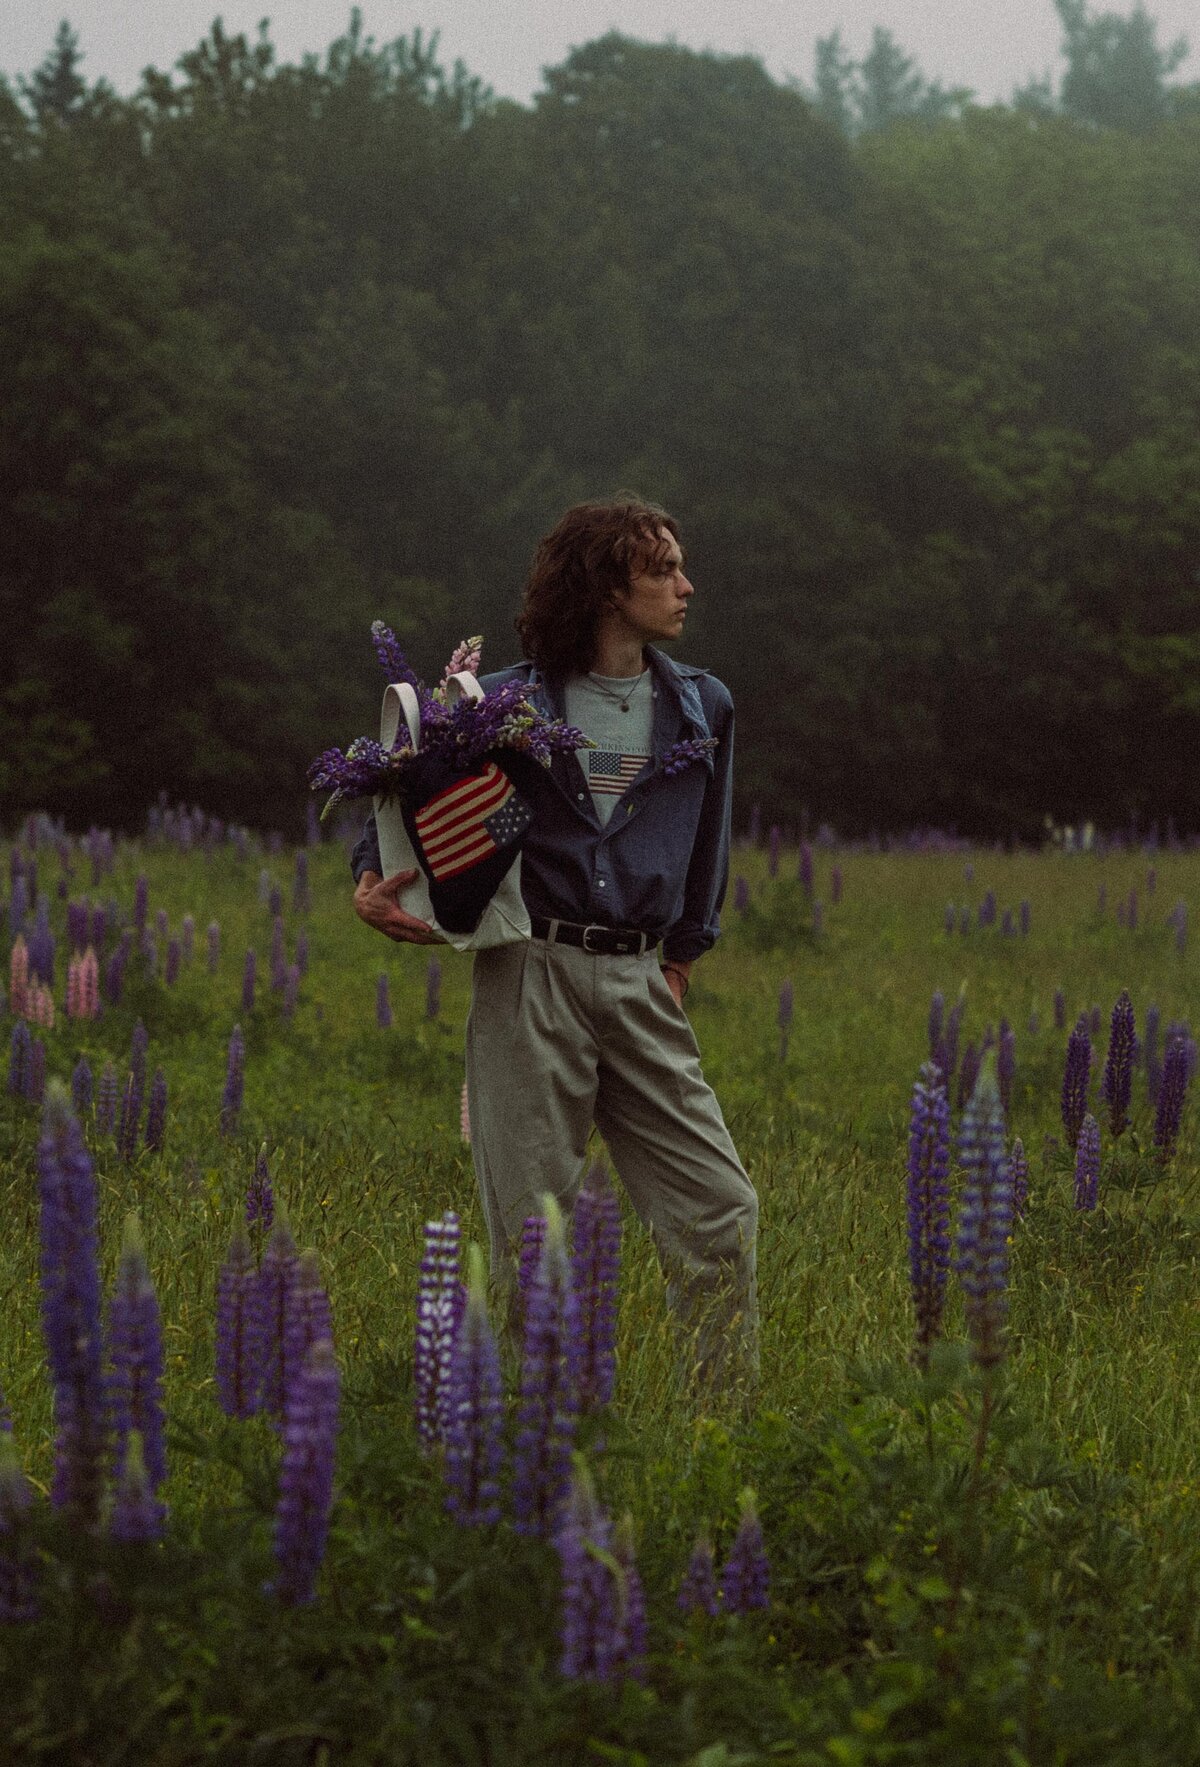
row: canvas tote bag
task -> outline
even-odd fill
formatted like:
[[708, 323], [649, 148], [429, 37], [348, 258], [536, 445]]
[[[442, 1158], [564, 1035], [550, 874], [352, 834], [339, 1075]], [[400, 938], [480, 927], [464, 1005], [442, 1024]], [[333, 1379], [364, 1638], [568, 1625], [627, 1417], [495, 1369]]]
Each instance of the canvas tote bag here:
[[[401, 908], [429, 924], [451, 947], [468, 952], [530, 938], [530, 921], [520, 890], [520, 848], [533, 814], [518, 788], [522, 769], [539, 764], [521, 756], [490, 758], [465, 776], [447, 763], [419, 755], [420, 713], [416, 691], [406, 682], [387, 686], [382, 705], [380, 740], [385, 749], [392, 748], [403, 721], [416, 756], [411, 773], [412, 789], [405, 799], [375, 797], [375, 817], [384, 876], [415, 867], [419, 876], [397, 896]], [[446, 700], [452, 705], [464, 697], [479, 701], [485, 696], [474, 674], [463, 672], [449, 677]]]

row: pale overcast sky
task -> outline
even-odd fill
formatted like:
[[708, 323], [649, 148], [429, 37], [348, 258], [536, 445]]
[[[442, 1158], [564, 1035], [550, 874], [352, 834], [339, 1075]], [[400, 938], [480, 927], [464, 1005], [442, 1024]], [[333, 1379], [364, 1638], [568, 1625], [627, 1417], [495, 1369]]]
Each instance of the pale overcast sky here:
[[[569, 48], [613, 29], [654, 42], [671, 36], [690, 47], [758, 54], [775, 76], [811, 77], [814, 40], [838, 27], [851, 54], [864, 53], [874, 24], [887, 26], [929, 79], [973, 88], [981, 100], [1009, 97], [1013, 86], [1058, 68], [1061, 31], [1051, 0], [740, 0], [722, 5], [711, 0], [391, 0], [364, 0], [364, 24], [378, 42], [411, 33], [415, 26], [439, 31], [442, 61], [460, 59], [499, 93], [526, 101], [539, 84], [541, 67], [560, 61]], [[105, 78], [127, 92], [148, 63], [164, 70], [205, 35], [215, 15], [222, 17], [228, 30], [252, 33], [265, 15], [281, 60], [297, 60], [306, 51], [321, 52], [345, 28], [351, 8], [337, 0], [282, 0], [275, 6], [236, 0], [69, 0], [4, 0], [0, 7], [0, 72], [11, 76], [28, 72], [43, 59], [64, 14], [80, 34], [87, 79]], [[1200, 8], [1195, 0], [1148, 0], [1147, 9], [1158, 24], [1160, 45], [1187, 34], [1194, 50], [1176, 78], [1200, 79]], [[1131, 12], [1134, 0], [1100, 0], [1091, 11]]]

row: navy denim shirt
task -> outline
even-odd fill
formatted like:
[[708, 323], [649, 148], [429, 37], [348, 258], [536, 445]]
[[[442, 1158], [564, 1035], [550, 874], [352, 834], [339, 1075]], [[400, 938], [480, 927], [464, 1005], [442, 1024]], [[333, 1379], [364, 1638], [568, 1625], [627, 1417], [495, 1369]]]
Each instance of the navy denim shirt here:
[[[618, 801], [606, 828], [596, 815], [585, 774], [575, 753], [555, 755], [537, 784], [533, 823], [522, 851], [522, 896], [531, 915], [577, 923], [632, 929], [662, 940], [665, 958], [689, 962], [711, 948], [719, 932], [719, 914], [727, 883], [730, 839], [734, 714], [729, 691], [714, 676], [648, 648], [646, 653], [654, 680], [653, 754]], [[531, 703], [547, 717], [564, 717], [563, 684], [543, 677], [527, 662], [480, 678], [486, 691], [517, 678], [529, 682]], [[717, 750], [669, 777], [663, 773], [662, 758], [678, 741], [716, 736]], [[356, 882], [364, 871], [382, 872], [373, 814], [350, 859]]]

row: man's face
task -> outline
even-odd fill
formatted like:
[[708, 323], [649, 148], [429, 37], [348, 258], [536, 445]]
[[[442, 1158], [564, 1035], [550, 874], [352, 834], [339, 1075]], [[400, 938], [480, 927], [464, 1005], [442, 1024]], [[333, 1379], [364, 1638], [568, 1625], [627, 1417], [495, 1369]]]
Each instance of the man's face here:
[[658, 533], [662, 543], [656, 556], [631, 576], [628, 589], [617, 596], [616, 607], [620, 622], [642, 643], [675, 639], [681, 635], [685, 621], [687, 602], [695, 590], [684, 573], [684, 556], [676, 539], [664, 528]]

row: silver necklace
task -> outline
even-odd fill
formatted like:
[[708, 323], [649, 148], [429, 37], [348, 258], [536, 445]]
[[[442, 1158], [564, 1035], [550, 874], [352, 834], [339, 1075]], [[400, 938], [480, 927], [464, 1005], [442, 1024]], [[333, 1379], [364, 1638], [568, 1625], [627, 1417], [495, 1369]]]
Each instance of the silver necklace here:
[[589, 671], [588, 676], [589, 681], [608, 698], [620, 705], [620, 710], [624, 713], [630, 712], [630, 702], [649, 673], [649, 669], [645, 669], [635, 680], [632, 686], [623, 694], [611, 688], [599, 677], [594, 673]]

